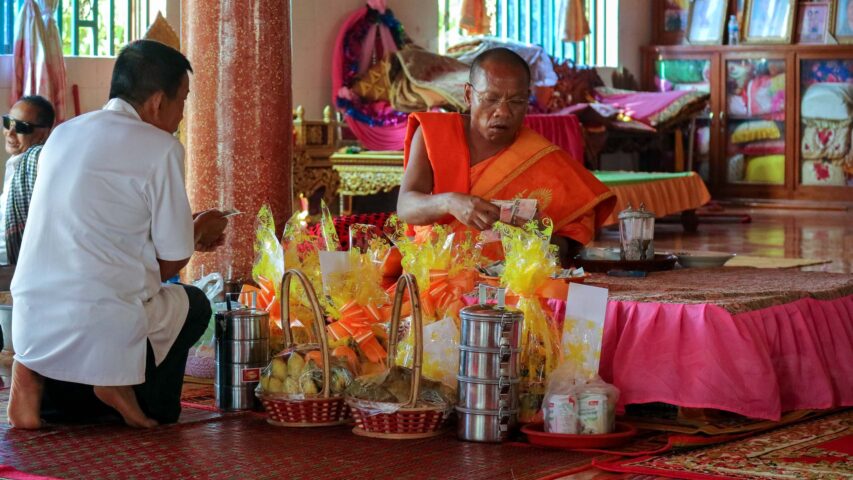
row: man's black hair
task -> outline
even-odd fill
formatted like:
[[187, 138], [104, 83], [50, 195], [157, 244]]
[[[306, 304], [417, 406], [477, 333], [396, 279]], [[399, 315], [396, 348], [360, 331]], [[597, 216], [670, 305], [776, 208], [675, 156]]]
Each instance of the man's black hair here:
[[35, 122], [40, 126], [50, 128], [52, 127], [55, 121], [55, 111], [51, 102], [43, 96], [37, 95], [28, 95], [21, 98], [19, 101], [23, 102], [35, 108], [37, 112]]
[[138, 40], [129, 44], [122, 49], [116, 60], [112, 77], [109, 98], [120, 98], [134, 105], [141, 105], [153, 94], [160, 90], [164, 91], [167, 97], [172, 98], [176, 96], [183, 77], [187, 71], [192, 72], [191, 64], [182, 53], [160, 42], [149, 40]]
[[528, 63], [519, 55], [510, 49], [502, 47], [498, 47], [484, 51], [475, 58], [471, 65], [469, 73], [469, 82], [473, 84], [476, 79], [476, 75], [482, 71], [482, 63], [493, 62], [509, 64], [517, 67], [525, 73], [527, 78], [528, 85], [531, 79], [531, 72]]

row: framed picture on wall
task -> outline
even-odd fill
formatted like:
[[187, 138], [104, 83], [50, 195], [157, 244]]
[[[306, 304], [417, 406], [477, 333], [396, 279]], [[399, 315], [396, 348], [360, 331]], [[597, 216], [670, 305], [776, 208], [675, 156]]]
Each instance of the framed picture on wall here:
[[853, 43], [853, 0], [838, 0], [836, 9], [833, 33], [839, 43], [848, 44]]
[[811, 2], [801, 2], [799, 6], [797, 29], [797, 42], [803, 44], [820, 44], [827, 43], [827, 38], [832, 18], [831, 1], [813, 1]]
[[722, 44], [725, 26], [727, 0], [694, 0], [690, 5], [688, 16], [688, 22], [687, 39], [690, 44]]
[[791, 43], [792, 33], [796, 8], [796, 0], [747, 0], [746, 5], [745, 25], [743, 38], [748, 43]]

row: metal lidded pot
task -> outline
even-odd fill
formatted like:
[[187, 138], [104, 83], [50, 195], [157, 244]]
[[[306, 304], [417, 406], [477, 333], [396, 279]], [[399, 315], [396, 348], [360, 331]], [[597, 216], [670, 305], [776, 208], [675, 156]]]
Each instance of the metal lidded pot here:
[[465, 440], [479, 442], [500, 442], [506, 439], [510, 431], [515, 427], [517, 416], [517, 410], [511, 409], [485, 410], [476, 410], [458, 406], [456, 410], [459, 417], [457, 432], [458, 437]]
[[504, 377], [494, 380], [484, 380], [458, 376], [459, 390], [459, 405], [472, 410], [483, 410], [518, 409], [518, 390], [520, 379]]
[[460, 310], [461, 326], [460, 345], [470, 347], [496, 349], [506, 346], [513, 348], [518, 348], [523, 317], [521, 311], [504, 305], [504, 289], [497, 289], [497, 305], [486, 305], [488, 285], [480, 284], [480, 304], [466, 307]]
[[260, 404], [253, 392], [260, 379], [261, 370], [267, 365], [270, 356], [269, 347], [269, 312], [255, 308], [255, 298], [251, 307], [232, 310], [228, 301], [229, 310], [215, 314], [216, 361], [215, 394], [217, 408], [228, 411], [256, 409], [260, 409]]
[[460, 359], [458, 377], [458, 405], [456, 409], [459, 419], [457, 434], [461, 440], [480, 442], [502, 442], [516, 422], [518, 403], [519, 368], [518, 357], [523, 314], [518, 310], [504, 305], [505, 290], [496, 288], [497, 305], [487, 304], [489, 287], [481, 284], [479, 293], [480, 299], [479, 305], [468, 306], [460, 311], [461, 325]]

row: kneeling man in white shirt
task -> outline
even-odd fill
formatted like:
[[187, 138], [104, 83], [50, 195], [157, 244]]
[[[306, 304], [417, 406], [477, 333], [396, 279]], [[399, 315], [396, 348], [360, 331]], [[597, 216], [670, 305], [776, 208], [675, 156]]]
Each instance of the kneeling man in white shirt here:
[[127, 45], [116, 59], [111, 84], [110, 99], [103, 109], [71, 119], [57, 127], [41, 152], [39, 177], [34, 190], [18, 263], [11, 287], [14, 305], [12, 333], [16, 352], [8, 417], [16, 428], [39, 428], [49, 412], [60, 420], [90, 420], [103, 414], [118, 413], [130, 426], [147, 427], [176, 421], [180, 411], [180, 393], [188, 350], [204, 332], [211, 317], [210, 303], [196, 287], [162, 283], [177, 274], [187, 263], [194, 251], [209, 251], [221, 244], [227, 221], [216, 209], [192, 215], [184, 183], [184, 148], [173, 135], [183, 117], [184, 104], [189, 91], [190, 63], [181, 53], [158, 42], [142, 40]]

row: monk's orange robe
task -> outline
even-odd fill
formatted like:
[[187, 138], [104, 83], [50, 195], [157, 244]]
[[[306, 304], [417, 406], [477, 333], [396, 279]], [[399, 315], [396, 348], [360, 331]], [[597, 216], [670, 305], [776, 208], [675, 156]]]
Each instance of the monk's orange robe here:
[[[570, 157], [568, 153], [527, 127], [522, 128], [513, 144], [492, 157], [472, 167], [462, 117], [459, 113], [420, 112], [409, 115], [404, 155], [404, 166], [408, 163], [411, 141], [416, 129], [420, 127], [433, 173], [433, 194], [456, 192], [478, 196], [487, 200], [509, 200], [519, 198], [537, 199], [540, 215], [553, 221], [555, 234], [586, 244], [592, 240], [596, 230], [608, 217], [617, 203], [615, 195], [579, 162]], [[470, 230], [451, 216], [440, 221], [458, 232]]]

